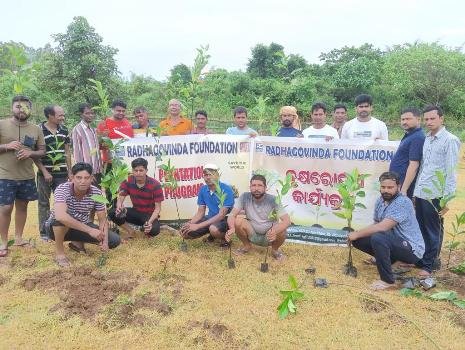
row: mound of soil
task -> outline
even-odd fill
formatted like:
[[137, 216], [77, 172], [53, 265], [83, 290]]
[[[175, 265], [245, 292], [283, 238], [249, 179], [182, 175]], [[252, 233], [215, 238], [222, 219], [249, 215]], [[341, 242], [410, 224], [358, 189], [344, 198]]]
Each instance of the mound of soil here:
[[120, 274], [104, 274], [89, 267], [72, 267], [74, 268], [48, 271], [25, 279], [22, 284], [25, 289], [30, 291], [37, 288], [43, 290], [54, 290], [58, 292], [61, 301], [50, 310], [52, 311], [63, 310], [64, 317], [68, 318], [74, 315], [78, 315], [86, 319], [93, 319], [98, 312], [106, 305], [112, 303], [119, 294], [129, 294], [137, 285], [136, 281]]

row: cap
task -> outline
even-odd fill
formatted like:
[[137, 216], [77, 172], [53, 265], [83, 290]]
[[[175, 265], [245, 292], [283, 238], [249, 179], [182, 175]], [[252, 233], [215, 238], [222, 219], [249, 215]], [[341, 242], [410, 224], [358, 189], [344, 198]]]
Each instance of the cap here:
[[207, 163], [209, 164], [205, 164], [203, 168], [204, 169], [206, 169], [218, 171], [219, 169], [220, 168], [216, 165], [212, 163]]

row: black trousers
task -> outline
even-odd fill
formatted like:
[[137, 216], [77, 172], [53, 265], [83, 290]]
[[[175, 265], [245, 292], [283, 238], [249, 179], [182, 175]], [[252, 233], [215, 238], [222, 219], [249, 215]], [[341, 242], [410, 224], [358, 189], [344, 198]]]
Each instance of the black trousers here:
[[[133, 208], [129, 207], [128, 206], [126, 216], [122, 218], [116, 216], [115, 208], [111, 208], [108, 214], [109, 218], [113, 222], [117, 225], [120, 226], [127, 222], [135, 225], [142, 226], [146, 223], [152, 214], [144, 213], [140, 212]], [[160, 232], [160, 224], [157, 218], [152, 224], [152, 228], [148, 235], [153, 237], [158, 235]]]
[[419, 258], [413, 253], [412, 248], [408, 241], [404, 240], [390, 232], [377, 232], [371, 236], [358, 239], [352, 242], [354, 247], [376, 258], [376, 263], [379, 275], [381, 280], [392, 285], [395, 281], [391, 266], [394, 262], [399, 261], [411, 264], [414, 264], [418, 262]]

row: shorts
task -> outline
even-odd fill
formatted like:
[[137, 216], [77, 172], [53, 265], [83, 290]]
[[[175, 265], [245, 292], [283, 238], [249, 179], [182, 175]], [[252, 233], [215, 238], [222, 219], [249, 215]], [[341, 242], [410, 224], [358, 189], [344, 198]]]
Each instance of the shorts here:
[[13, 204], [16, 199], [24, 201], [33, 201], [38, 199], [37, 187], [36, 186], [35, 179], [25, 180], [16, 180], [0, 179], [0, 205], [9, 205]]
[[264, 247], [266, 247], [271, 244], [270, 243], [267, 238], [266, 235], [267, 234], [257, 234], [256, 232], [252, 232], [252, 233], [249, 237], [250, 242], [256, 245]]
[[[188, 233], [189, 237], [194, 238], [198, 238], [208, 233], [209, 233], [209, 226], [207, 226], [200, 229]], [[220, 232], [225, 233], [228, 229], [228, 227], [226, 219], [224, 219], [219, 222], [217, 222], [210, 225], [212, 225], [217, 227]], [[206, 216], [203, 219], [198, 222], [199, 223], [207, 220]]]

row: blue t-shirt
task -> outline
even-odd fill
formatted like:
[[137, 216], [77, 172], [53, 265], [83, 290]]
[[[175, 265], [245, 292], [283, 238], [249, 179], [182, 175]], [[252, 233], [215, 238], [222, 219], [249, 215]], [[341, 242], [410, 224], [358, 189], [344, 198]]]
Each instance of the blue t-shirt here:
[[281, 127], [276, 136], [281, 137], [302, 137], [302, 132], [299, 130], [295, 128], [291, 127]]
[[[409, 161], [421, 161], [422, 157], [424, 140], [425, 140], [425, 134], [421, 128], [417, 128], [413, 130], [406, 133], [402, 139], [397, 151], [394, 155], [390, 164], [389, 170], [395, 172], [399, 175], [401, 184], [404, 181], [409, 163]], [[416, 177], [408, 189], [409, 198], [413, 195], [413, 191]]]
[[401, 240], [405, 240], [409, 242], [412, 248], [413, 253], [419, 258], [422, 259], [425, 249], [425, 244], [418, 223], [416, 219], [415, 212], [412, 201], [407, 197], [400, 193], [389, 203], [385, 203], [382, 197], [379, 197], [375, 205], [374, 220], [377, 223], [386, 218], [393, 220], [398, 223], [392, 228], [391, 232]]
[[230, 127], [226, 130], [226, 134], [231, 135], [249, 135], [253, 133], [256, 134], [258, 134], [255, 130], [249, 127], [243, 128], [245, 129], [240, 129], [237, 127]]
[[[208, 208], [208, 212], [205, 217], [208, 219], [218, 214], [220, 201], [216, 193], [211, 191], [207, 185], [203, 185], [199, 191], [197, 202], [198, 206], [205, 206]], [[228, 211], [233, 207], [234, 203], [234, 194], [231, 186], [221, 182], [219, 182], [220, 187], [222, 191], [226, 194], [226, 197], [223, 206], [230, 209]]]

